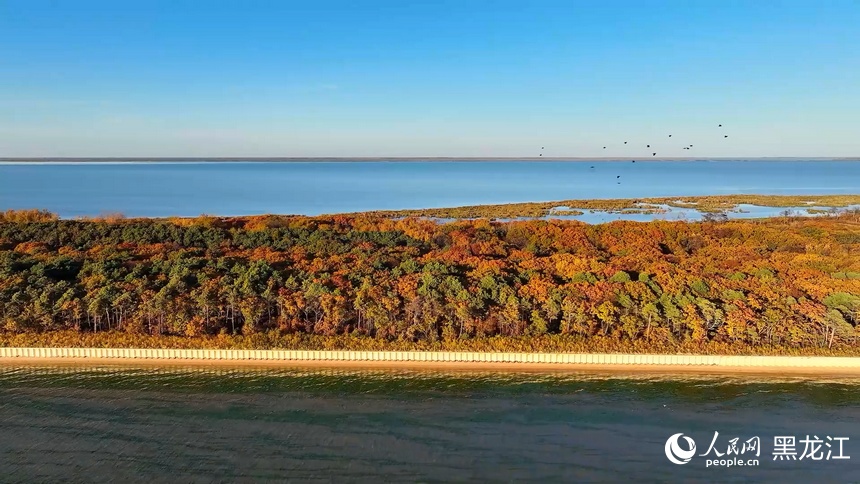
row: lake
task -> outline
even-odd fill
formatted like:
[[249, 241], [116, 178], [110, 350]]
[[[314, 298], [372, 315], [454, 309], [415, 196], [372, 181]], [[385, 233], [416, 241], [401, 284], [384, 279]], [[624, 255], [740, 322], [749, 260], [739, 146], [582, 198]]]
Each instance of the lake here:
[[597, 161], [469, 161], [213, 162], [188, 162], [0, 163], [0, 209], [44, 208], [66, 217], [120, 213], [131, 217], [146, 216], [249, 215], [267, 213], [313, 215], [374, 210], [442, 207], [572, 199], [628, 198], [733, 194], [856, 194], [860, 185], [860, 162], [832, 160], [749, 160], [689, 161], [605, 160]]
[[[0, 468], [3, 482], [369, 482], [525, 482], [858, 482], [860, 450], [860, 380], [759, 377], [627, 375], [574, 372], [482, 372], [340, 369], [106, 366], [89, 364], [69, 366], [0, 366]], [[807, 434], [829, 443], [825, 437], [845, 438], [841, 455], [852, 459], [774, 460], [774, 436], [795, 436], [800, 457]], [[725, 454], [735, 436], [742, 442], [759, 437], [758, 466], [705, 467], [711, 441], [715, 451]], [[667, 439], [678, 432], [691, 437], [697, 445], [696, 455], [686, 464], [671, 464], [664, 452]], [[742, 454], [745, 459], [755, 457], [751, 447]]]

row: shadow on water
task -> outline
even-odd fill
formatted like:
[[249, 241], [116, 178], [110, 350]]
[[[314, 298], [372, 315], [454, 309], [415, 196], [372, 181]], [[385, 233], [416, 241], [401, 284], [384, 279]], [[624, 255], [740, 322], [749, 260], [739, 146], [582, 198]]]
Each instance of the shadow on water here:
[[93, 365], [29, 366], [0, 366], [0, 391], [13, 388], [68, 388], [98, 390], [132, 390], [144, 392], [247, 394], [298, 392], [313, 394], [359, 394], [401, 398], [430, 396], [452, 398], [468, 398], [481, 395], [503, 396], [558, 395], [613, 393], [619, 397], [639, 400], [654, 398], [696, 403], [758, 394], [765, 398], [787, 394], [811, 404], [834, 405], [860, 405], [860, 377], [834, 377], [828, 378], [800, 376], [757, 375], [669, 374], [608, 373], [581, 371], [504, 371], [326, 368], [282, 368], [173, 366], [143, 367], [120, 365]]

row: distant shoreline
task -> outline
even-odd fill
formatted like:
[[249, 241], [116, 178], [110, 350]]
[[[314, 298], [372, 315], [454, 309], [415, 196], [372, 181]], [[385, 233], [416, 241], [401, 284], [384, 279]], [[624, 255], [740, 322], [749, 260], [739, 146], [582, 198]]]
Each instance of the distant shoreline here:
[[497, 162], [524, 162], [580, 162], [625, 161], [635, 159], [642, 162], [655, 161], [676, 161], [680, 162], [703, 161], [836, 161], [855, 162], [860, 161], [860, 157], [649, 157], [632, 157], [305, 157], [139, 157], [57, 157], [23, 158], [0, 157], [0, 163], [31, 163], [35, 164], [84, 163], [226, 163], [249, 162], [262, 163], [331, 162]]
[[[534, 219], [547, 218], [570, 218], [592, 213], [635, 215], [650, 215], [655, 219], [673, 214], [677, 215], [722, 216], [736, 219], [735, 214], [744, 212], [742, 206], [747, 205], [773, 209], [784, 208], [783, 212], [753, 218], [767, 218], [786, 215], [804, 216], [835, 215], [839, 209], [860, 209], [860, 194], [810, 195], [767, 195], [732, 194], [726, 195], [657, 197], [612, 199], [591, 199], [520, 202], [417, 209], [373, 210], [358, 212], [341, 212], [315, 215], [262, 213], [247, 215], [208, 215], [218, 219], [246, 219], [250, 217], [322, 217], [338, 215], [367, 215], [388, 218], [411, 217], [427, 217], [443, 221], [485, 218], [503, 221], [524, 218]], [[45, 210], [31, 209], [3, 211], [0, 206], [0, 222], [6, 217], [35, 217], [44, 221], [58, 219], [70, 219]], [[127, 218], [120, 214], [115, 214], [113, 218], [129, 220], [192, 219], [196, 216], [135, 216]], [[107, 215], [87, 217], [95, 220], [111, 216]]]

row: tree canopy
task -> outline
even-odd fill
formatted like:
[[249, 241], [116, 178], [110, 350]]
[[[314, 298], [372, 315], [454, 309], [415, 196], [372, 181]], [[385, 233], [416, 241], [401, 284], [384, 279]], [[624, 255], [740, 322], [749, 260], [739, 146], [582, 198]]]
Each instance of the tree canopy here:
[[262, 333], [363, 336], [383, 342], [425, 342], [474, 340], [488, 337], [533, 338], [557, 335], [635, 343], [653, 349], [684, 343], [800, 348], [855, 347], [860, 319], [860, 226], [855, 217], [785, 218], [754, 221], [655, 222], [615, 222], [596, 226], [561, 220], [493, 222], [484, 219], [443, 223], [411, 217], [396, 220], [371, 214], [317, 217], [248, 217], [242, 218], [59, 220], [44, 211], [18, 215], [8, 211], [0, 220], [0, 330], [7, 334], [73, 331], [85, 334], [104, 332], [201, 337], [222, 333], [248, 335]]

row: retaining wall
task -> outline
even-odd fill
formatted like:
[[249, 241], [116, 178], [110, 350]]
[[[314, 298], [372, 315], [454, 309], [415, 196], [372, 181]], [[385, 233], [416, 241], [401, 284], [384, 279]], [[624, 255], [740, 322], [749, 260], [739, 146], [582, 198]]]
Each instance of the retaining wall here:
[[789, 367], [860, 368], [860, 357], [741, 356], [622, 354], [535, 353], [445, 352], [372, 351], [253, 350], [209, 350], [104, 348], [34, 348], [0, 347], [0, 358], [46, 358], [101, 359], [108, 358], [131, 359], [237, 360], [322, 361], [375, 361], [398, 362], [483, 362], [528, 363], [627, 365], [671, 365], [753, 367]]

